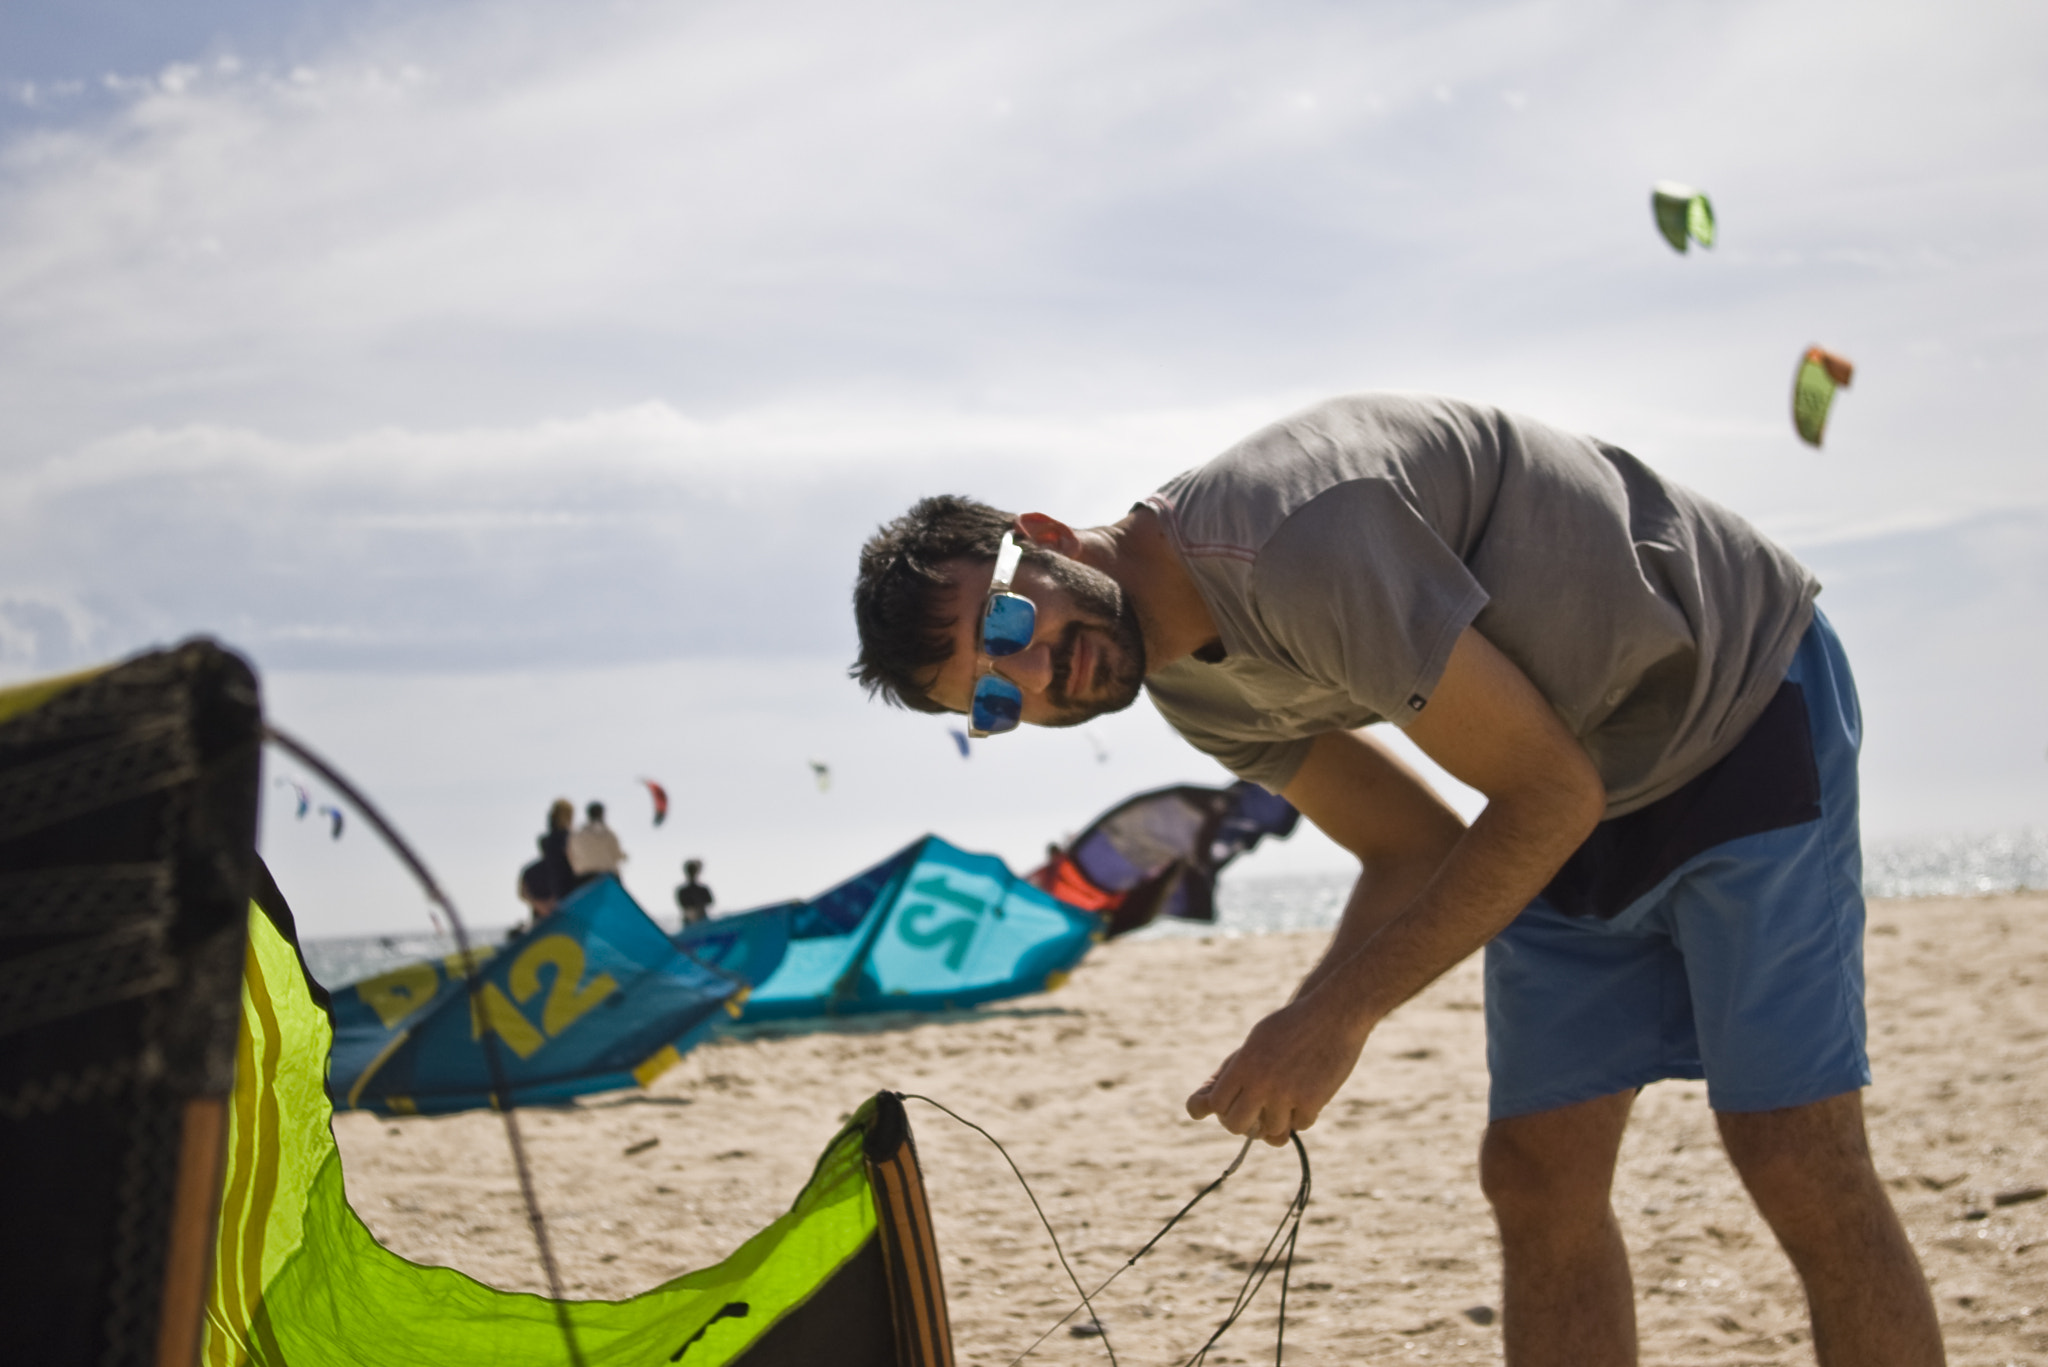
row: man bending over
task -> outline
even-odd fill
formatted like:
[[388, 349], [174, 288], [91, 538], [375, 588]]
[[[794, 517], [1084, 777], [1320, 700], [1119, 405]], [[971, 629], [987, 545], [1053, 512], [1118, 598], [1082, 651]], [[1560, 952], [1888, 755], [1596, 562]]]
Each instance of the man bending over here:
[[[1130, 705], [1141, 690], [1187, 740], [1237, 774], [1283, 794], [1364, 866], [1330, 946], [1289, 1002], [1264, 1018], [1188, 1102], [1189, 1113], [1277, 1145], [1311, 1125], [1349, 1075], [1378, 1021], [1483, 945], [1491, 1107], [1480, 1172], [1503, 1238], [1507, 1359], [1517, 1366], [1635, 1362], [1631, 1274], [1608, 1196], [1619, 1143], [1636, 1091], [1659, 1078], [1704, 1078], [1728, 1155], [1805, 1283], [1819, 1362], [1835, 1367], [1942, 1362], [1934, 1309], [1918, 1264], [1870, 1163], [1860, 1102], [1866, 1066], [1856, 759], [1861, 720], [1847, 663], [1804, 567], [1732, 513], [1662, 478], [1623, 450], [1496, 410], [1444, 398], [1374, 394], [1333, 400], [1278, 423], [1161, 488], [1114, 525], [1076, 530], [1042, 513], [1008, 514], [959, 496], [923, 499], [864, 546], [854, 600], [862, 651], [853, 673], [871, 692], [918, 711], [968, 713], [974, 735], [1077, 722]], [[1385, 721], [1488, 801], [1469, 828], [1369, 730]]]

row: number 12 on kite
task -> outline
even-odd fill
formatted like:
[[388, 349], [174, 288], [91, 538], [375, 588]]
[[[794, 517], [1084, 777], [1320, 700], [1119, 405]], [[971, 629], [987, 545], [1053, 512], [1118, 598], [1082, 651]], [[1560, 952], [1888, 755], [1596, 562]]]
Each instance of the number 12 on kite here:
[[555, 969], [542, 1013], [541, 1029], [537, 1029], [494, 983], [484, 983], [477, 995], [481, 1005], [472, 1009], [472, 1037], [479, 1037], [486, 1022], [519, 1058], [529, 1058], [552, 1037], [559, 1036], [585, 1014], [619, 989], [612, 975], [601, 972], [584, 981], [585, 956], [583, 946], [566, 935], [548, 935], [529, 945], [513, 962], [508, 980], [513, 994], [520, 1002], [527, 1002], [541, 990], [539, 971], [544, 964]]

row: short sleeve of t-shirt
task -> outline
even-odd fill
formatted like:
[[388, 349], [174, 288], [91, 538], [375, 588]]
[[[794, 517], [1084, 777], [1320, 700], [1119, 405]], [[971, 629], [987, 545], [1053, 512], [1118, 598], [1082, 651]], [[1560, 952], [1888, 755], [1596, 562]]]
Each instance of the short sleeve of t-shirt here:
[[1342, 687], [1360, 707], [1403, 725], [1426, 706], [1458, 637], [1488, 602], [1488, 593], [1393, 480], [1366, 477], [1336, 484], [1293, 512], [1261, 550], [1250, 593], [1263, 629], [1297, 669], [1318, 680]]

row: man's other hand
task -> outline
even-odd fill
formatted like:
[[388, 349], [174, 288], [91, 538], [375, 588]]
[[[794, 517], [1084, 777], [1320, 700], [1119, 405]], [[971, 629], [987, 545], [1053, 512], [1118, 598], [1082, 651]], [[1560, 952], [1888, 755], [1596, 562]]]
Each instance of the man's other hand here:
[[1322, 1009], [1313, 993], [1265, 1017], [1252, 1030], [1241, 1047], [1185, 1102], [1189, 1116], [1198, 1120], [1214, 1115], [1231, 1134], [1255, 1136], [1275, 1147], [1284, 1146], [1292, 1132], [1309, 1129], [1355, 1067], [1366, 1039]]

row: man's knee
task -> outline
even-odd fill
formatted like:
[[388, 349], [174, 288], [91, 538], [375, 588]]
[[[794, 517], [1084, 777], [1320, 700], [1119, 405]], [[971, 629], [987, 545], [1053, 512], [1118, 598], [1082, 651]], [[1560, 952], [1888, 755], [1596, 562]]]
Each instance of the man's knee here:
[[1884, 1200], [1870, 1157], [1858, 1093], [1851, 1092], [1805, 1106], [1770, 1112], [1724, 1113], [1716, 1116], [1729, 1157], [1765, 1218], [1784, 1235], [1787, 1226], [1859, 1220], [1871, 1199]]
[[1572, 1210], [1596, 1210], [1604, 1206], [1611, 1180], [1612, 1163], [1603, 1165], [1570, 1148], [1545, 1142], [1543, 1136], [1533, 1136], [1496, 1125], [1489, 1128], [1481, 1149], [1480, 1180], [1483, 1193], [1503, 1223], [1522, 1219], [1553, 1220]]
[[1553, 1111], [1496, 1121], [1488, 1126], [1481, 1150], [1480, 1177], [1482, 1190], [1505, 1228], [1528, 1222], [1550, 1224], [1577, 1216], [1604, 1216], [1620, 1140], [1632, 1094], [1624, 1094]]

